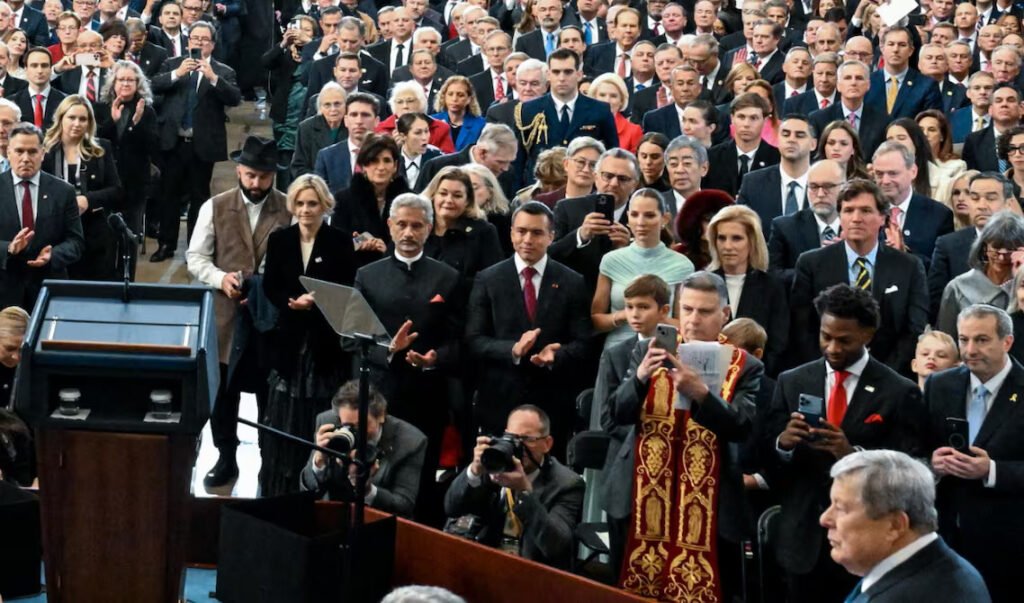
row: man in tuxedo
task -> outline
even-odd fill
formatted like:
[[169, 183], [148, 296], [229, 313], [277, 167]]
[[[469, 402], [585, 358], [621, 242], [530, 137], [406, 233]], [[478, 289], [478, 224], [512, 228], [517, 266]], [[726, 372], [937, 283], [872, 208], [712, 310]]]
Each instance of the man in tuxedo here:
[[731, 104], [731, 116], [735, 131], [734, 139], [713, 146], [709, 152], [709, 161], [716, 167], [704, 176], [701, 188], [722, 190], [732, 196], [736, 196], [745, 175], [751, 171], [776, 165], [780, 162], [779, 150], [762, 140], [761, 134], [765, 120], [770, 112], [770, 105], [765, 99], [756, 93], [749, 92], [740, 95]]
[[596, 289], [601, 259], [608, 252], [628, 245], [632, 236], [628, 228], [627, 204], [638, 184], [640, 176], [639, 165], [633, 154], [620, 148], [612, 148], [602, 153], [595, 167], [595, 182], [598, 194], [609, 194], [614, 197], [613, 220], [609, 221], [603, 213], [597, 211], [597, 195], [565, 199], [555, 205], [554, 218], [556, 240], [550, 249], [551, 256], [582, 275], [591, 294]]
[[878, 148], [872, 157], [875, 179], [889, 202], [889, 222], [885, 231], [887, 245], [918, 256], [927, 271], [937, 237], [953, 232], [953, 213], [947, 206], [913, 191], [913, 182], [917, 172], [914, 155], [906, 146], [894, 141], [887, 141]]
[[792, 98], [786, 99], [783, 105], [783, 115], [796, 113], [808, 116], [820, 109], [825, 109], [839, 101], [839, 97], [836, 91], [837, 79], [838, 55], [831, 53], [824, 53], [816, 56], [813, 61], [811, 77], [812, 89]]
[[870, 157], [884, 138], [885, 127], [889, 120], [878, 103], [872, 104], [865, 101], [870, 85], [870, 72], [868, 66], [858, 61], [847, 61], [839, 66], [837, 73], [837, 89], [840, 100], [810, 114], [811, 122], [817, 131], [823, 131], [826, 126], [833, 121], [846, 119], [858, 133], [862, 151], [865, 157]]
[[578, 93], [578, 85], [581, 78], [581, 58], [575, 53], [565, 48], [555, 50], [548, 59], [550, 93], [522, 104], [521, 120], [515, 123], [520, 139], [519, 155], [516, 161], [516, 174], [532, 174], [537, 157], [543, 150], [556, 146], [566, 146], [575, 136], [586, 135], [601, 141], [608, 149], [618, 147], [619, 143], [615, 121], [607, 104]]
[[291, 219], [284, 194], [273, 189], [273, 179], [277, 169], [277, 147], [273, 141], [251, 136], [245, 140], [242, 151], [231, 154], [236, 166], [237, 186], [204, 201], [197, 214], [194, 235], [189, 242], [186, 260], [190, 275], [197, 281], [213, 289], [220, 372], [219, 388], [211, 417], [211, 433], [219, 454], [217, 462], [204, 478], [205, 488], [217, 488], [227, 484], [239, 475], [235, 454], [238, 445], [237, 420], [241, 391], [255, 391], [260, 417], [265, 409], [268, 391], [265, 382], [259, 387], [245, 382], [256, 370], [255, 345], [250, 345], [240, 354], [238, 363], [231, 363], [236, 321], [241, 303], [244, 280], [261, 272], [270, 235], [273, 231], [289, 226]]
[[640, 36], [640, 12], [633, 8], [627, 7], [616, 12], [609, 23], [611, 31], [609, 41], [595, 45], [589, 48], [585, 58], [584, 71], [589, 77], [595, 77], [603, 73], [615, 73], [624, 79], [633, 75], [629, 53]]
[[[416, 426], [389, 413], [388, 400], [371, 384], [367, 420], [367, 438], [376, 452], [376, 461], [370, 471], [365, 498], [366, 505], [385, 512], [409, 518], [413, 516], [414, 505], [420, 491], [427, 437]], [[300, 476], [302, 490], [322, 492], [326, 498], [344, 501], [352, 500], [354, 492], [349, 470], [336, 459], [330, 459], [319, 451], [313, 451]], [[349, 381], [340, 387], [331, 402], [332, 408], [319, 414], [316, 420], [315, 442], [326, 448], [338, 430], [347, 426], [352, 432], [359, 421], [359, 381]]]
[[[672, 72], [683, 63], [684, 52], [678, 47], [666, 45], [655, 51], [654, 57], [655, 75], [657, 83], [633, 94], [630, 100], [629, 107], [630, 121], [642, 126], [645, 117], [650, 113], [673, 104], [672, 79]], [[658, 129], [671, 139], [667, 132]]]
[[949, 114], [954, 110], [963, 106], [969, 102], [966, 95], [966, 88], [962, 85], [951, 82], [947, 77], [948, 70], [945, 49], [937, 44], [924, 44], [920, 49], [918, 57], [918, 69], [921, 74], [932, 79], [938, 84], [942, 102], [942, 109], [944, 113]]
[[885, 108], [883, 124], [894, 119], [905, 117], [913, 118], [922, 111], [928, 109], [942, 110], [942, 100], [937, 83], [914, 69], [909, 68], [909, 61], [914, 51], [914, 44], [910, 31], [902, 27], [892, 27], [887, 29], [881, 37], [882, 51], [885, 66], [871, 75], [870, 86], [866, 99], [868, 106]]
[[743, 179], [736, 202], [750, 207], [758, 214], [766, 240], [770, 238], [772, 221], [775, 217], [792, 215], [807, 207], [808, 191], [807, 182], [811, 153], [817, 148], [817, 135], [805, 116], [794, 114], [785, 117], [780, 124], [779, 135], [780, 163], [776, 166], [771, 166], [751, 171]]
[[807, 173], [807, 196], [808, 206], [794, 214], [778, 216], [772, 220], [770, 237], [768, 243], [770, 271], [782, 277], [787, 290], [791, 289], [794, 277], [797, 260], [802, 253], [836, 242], [840, 234], [840, 223], [837, 208], [837, 197], [846, 180], [844, 167], [834, 160], [820, 160], [810, 167]]
[[[1024, 397], [1024, 368], [1007, 354], [1014, 341], [1012, 320], [1004, 310], [983, 304], [975, 304], [961, 311], [957, 321], [962, 366], [934, 374], [925, 382], [924, 399], [928, 414], [926, 446], [931, 452], [932, 471], [938, 475], [937, 498], [941, 534], [961, 554], [981, 572], [994, 602], [1011, 602], [1019, 597], [1019, 569], [1011, 553], [1024, 535], [1024, 519], [1018, 511], [1024, 498], [1019, 469], [1024, 447], [1020, 436], [1021, 420], [1017, 412], [1018, 397]], [[951, 423], [966, 420], [966, 436]]]
[[9, 64], [10, 56], [9, 51], [5, 43], [0, 46], [0, 97], [9, 99], [28, 86], [26, 81], [15, 77], [9, 74], [7, 70]]
[[52, 63], [49, 52], [42, 48], [31, 48], [25, 54], [27, 87], [12, 96], [11, 100], [19, 106], [26, 121], [32, 123], [42, 130], [48, 129], [52, 124], [54, 114], [61, 101], [65, 98], [65, 94], [50, 85], [52, 70]]
[[456, 477], [445, 496], [445, 512], [451, 519], [470, 514], [483, 518], [485, 532], [480, 538], [482, 542], [539, 563], [568, 570], [573, 554], [574, 530], [581, 517], [585, 487], [583, 478], [549, 454], [556, 443], [549, 414], [537, 405], [525, 404], [516, 407], [509, 414], [503, 432], [495, 431], [489, 433], [518, 442], [522, 452], [512, 456], [512, 469], [503, 471], [485, 467], [482, 457], [494, 444], [491, 435], [485, 434], [477, 437], [471, 465]]
[[969, 77], [966, 94], [969, 104], [954, 111], [949, 119], [952, 129], [954, 145], [963, 145], [969, 134], [983, 130], [989, 126], [991, 121], [990, 112], [992, 97], [995, 87], [995, 80], [991, 73], [979, 71]]
[[573, 422], [575, 396], [582, 387], [579, 376], [588, 347], [591, 330], [589, 307], [590, 301], [582, 276], [547, 256], [547, 251], [553, 240], [554, 215], [540, 202], [528, 202], [515, 209], [512, 218], [511, 238], [515, 253], [513, 257], [478, 273], [470, 296], [465, 339], [469, 354], [477, 362], [480, 385], [474, 400], [475, 421], [485, 433], [499, 433], [504, 419], [510, 410], [527, 401], [536, 403], [551, 416], [551, 432], [556, 438], [569, 436]]
[[976, 131], [967, 136], [963, 146], [962, 156], [968, 168], [981, 171], [996, 171], [1003, 174], [1009, 166], [1007, 161], [997, 158], [996, 145], [1000, 136], [1011, 128], [1019, 125], [1021, 114], [1021, 92], [1015, 87], [1009, 84], [999, 84], [992, 93], [992, 102], [989, 112], [991, 119], [990, 125], [982, 130]]
[[19, 123], [10, 130], [6, 156], [11, 169], [0, 173], [0, 285], [0, 305], [33, 308], [44, 279], [68, 279], [67, 268], [81, 257], [84, 250], [84, 237], [74, 188], [65, 182], [40, 171], [44, 155], [42, 131], [28, 123]]
[[[764, 369], [760, 361], [742, 351], [743, 363], [736, 378], [732, 399], [727, 401], [719, 391], [711, 391], [692, 368], [684, 366], [676, 354], [651, 344], [649, 339], [634, 346], [627, 374], [608, 399], [609, 415], [608, 427], [616, 428], [637, 425], [653, 374], [662, 366], [670, 366], [671, 379], [675, 386], [674, 402], [690, 412], [690, 419], [714, 433], [720, 446], [719, 495], [713, 525], [717, 525], [718, 561], [724, 600], [732, 600], [731, 594], [739, 588], [739, 543], [750, 535], [752, 527], [734, 444], [744, 442], [750, 434], [756, 411], [755, 400]], [[722, 329], [731, 316], [726, 285], [722, 278], [710, 272], [701, 271], [690, 275], [682, 283], [678, 299], [678, 312], [682, 342], [717, 342]], [[635, 475], [635, 437], [625, 439], [606, 479], [618, 485], [605, 502], [610, 519], [609, 530], [612, 567], [618, 568], [632, 529], [634, 498], [632, 485]]]
[[929, 292], [931, 300], [931, 316], [937, 316], [942, 295], [946, 285], [953, 279], [969, 270], [968, 258], [971, 247], [992, 215], [1008, 208], [1013, 197], [1013, 185], [1002, 175], [995, 172], [983, 172], [972, 177], [969, 183], [970, 191], [968, 204], [971, 225], [941, 236], [936, 241], [928, 275]]
[[683, 112], [690, 102], [695, 101], [701, 92], [700, 79], [700, 74], [696, 67], [688, 64], [682, 64], [672, 69], [669, 81], [672, 92], [671, 102], [663, 107], [647, 111], [642, 120], [643, 132], [660, 132], [671, 140], [683, 133]]
[[15, 27], [24, 31], [31, 46], [40, 46], [44, 47], [49, 45], [49, 29], [45, 18], [40, 11], [26, 4], [25, 0], [6, 0], [14, 14], [12, 22]]
[[690, 136], [684, 135], [671, 140], [665, 151], [665, 164], [671, 190], [661, 194], [673, 216], [673, 222], [682, 210], [687, 199], [701, 190], [701, 180], [708, 172], [710, 168], [708, 161], [708, 151], [701, 141]]
[[226, 108], [240, 104], [241, 94], [235, 82], [235, 71], [212, 58], [216, 33], [212, 25], [199, 21], [191, 29], [189, 36], [189, 49], [199, 49], [200, 59], [182, 56], [165, 61], [161, 72], [152, 82], [153, 92], [164, 96], [160, 114], [160, 150], [163, 156], [162, 173], [163, 196], [160, 215], [160, 247], [150, 257], [150, 262], [161, 262], [173, 256], [178, 242], [181, 200], [185, 197], [188, 209], [187, 234], [191, 237], [200, 205], [210, 196], [210, 182], [215, 163], [227, 159]]
[[379, 108], [377, 99], [365, 93], [355, 93], [349, 97], [345, 106], [344, 124], [348, 134], [346, 138], [319, 150], [314, 161], [314, 171], [326, 181], [330, 190], [335, 191], [349, 187], [359, 150], [367, 136], [373, 132], [379, 122], [378, 114]]
[[[920, 456], [922, 449], [921, 427], [925, 414], [917, 384], [901, 376], [868, 353], [868, 346], [882, 325], [879, 305], [868, 291], [840, 283], [824, 289], [812, 302], [820, 321], [816, 339], [822, 357], [780, 374], [766, 422], [766, 449], [775, 451], [775, 462], [768, 467], [769, 479], [782, 504], [779, 516], [775, 555], [786, 575], [790, 602], [840, 601], [855, 583], [830, 556], [828, 544], [817, 520], [829, 505], [828, 481], [830, 466], [859, 449], [890, 449]], [[813, 415], [800, 399], [806, 396], [817, 398]]]
[[427, 443], [423, 466], [421, 495], [417, 503], [418, 514], [424, 518], [435, 471], [438, 466], [443, 434], [448, 418], [448, 378], [459, 366], [459, 346], [464, 294], [459, 291], [460, 273], [446, 263], [424, 256], [423, 247], [433, 229], [434, 213], [430, 200], [412, 193], [397, 196], [391, 204], [387, 223], [395, 249], [392, 255], [360, 268], [356, 274], [354, 287], [361, 292], [387, 331], [395, 334], [388, 348], [377, 346], [371, 354], [370, 379], [389, 402], [391, 409], [426, 435]]
[[973, 566], [950, 548], [937, 532], [934, 477], [924, 465], [904, 453], [887, 450], [853, 452], [832, 466], [831, 505], [821, 517], [821, 525], [828, 530], [833, 549], [833, 558], [850, 573], [863, 579], [845, 600], [855, 603], [895, 603], [912, 600], [941, 600], [989, 603], [991, 599], [981, 576]]
[[889, 204], [880, 188], [871, 181], [858, 179], [848, 182], [839, 195], [837, 203], [844, 242], [803, 253], [797, 260], [790, 304], [793, 310], [792, 353], [799, 362], [806, 362], [817, 358], [820, 353], [814, 336], [819, 330], [818, 317], [811, 312], [812, 301], [818, 293], [834, 284], [846, 283], [871, 292], [881, 309], [881, 322], [869, 349], [875, 358], [904, 375], [910, 374], [910, 362], [914, 355], [917, 338], [924, 330], [928, 317], [928, 295], [923, 265], [917, 257], [897, 250], [879, 242], [879, 233], [886, 222]]
[[507, 125], [491, 123], [485, 126], [477, 142], [457, 153], [439, 156], [425, 162], [421, 169], [415, 186], [415, 190], [424, 190], [436, 174], [444, 167], [464, 165], [474, 163], [486, 166], [498, 180], [505, 194], [510, 198], [514, 197], [519, 176], [510, 169], [516, 156], [516, 136]]

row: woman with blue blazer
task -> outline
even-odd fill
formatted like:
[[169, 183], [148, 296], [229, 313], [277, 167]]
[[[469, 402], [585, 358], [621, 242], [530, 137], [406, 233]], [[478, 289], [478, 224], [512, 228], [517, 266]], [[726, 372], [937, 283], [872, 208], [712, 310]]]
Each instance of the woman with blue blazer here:
[[468, 78], [461, 76], [451, 76], [446, 81], [437, 95], [435, 102], [435, 108], [438, 112], [429, 116], [443, 121], [449, 125], [456, 152], [460, 151], [476, 143], [486, 123], [485, 119], [481, 114], [480, 106], [476, 98], [475, 92]]

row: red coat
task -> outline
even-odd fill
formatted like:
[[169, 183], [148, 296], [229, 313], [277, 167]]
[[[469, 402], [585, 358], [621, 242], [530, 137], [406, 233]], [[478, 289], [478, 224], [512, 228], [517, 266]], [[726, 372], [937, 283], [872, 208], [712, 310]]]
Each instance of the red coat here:
[[[450, 154], [455, 152], [454, 144], [448, 124], [443, 121], [432, 118], [427, 118], [430, 120], [429, 129], [429, 144], [436, 147], [446, 154]], [[396, 115], [392, 114], [375, 128], [375, 132], [379, 134], [386, 134], [390, 135], [395, 129], [397, 119]]]
[[632, 122], [620, 113], [616, 113], [614, 117], [620, 146], [622, 148], [636, 154], [639, 145], [643, 135], [641, 126]]

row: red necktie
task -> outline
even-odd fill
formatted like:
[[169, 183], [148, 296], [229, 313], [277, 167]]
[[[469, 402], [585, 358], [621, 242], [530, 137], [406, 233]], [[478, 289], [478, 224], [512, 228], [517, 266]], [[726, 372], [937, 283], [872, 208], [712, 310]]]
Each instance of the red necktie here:
[[627, 77], [627, 71], [626, 66], [630, 56], [624, 53], [620, 55], [617, 73], [618, 76], [623, 78]]
[[23, 181], [24, 192], [22, 202], [22, 227], [30, 230], [34, 230], [34, 216], [29, 181]]
[[43, 128], [43, 117], [44, 113], [43, 106], [43, 95], [38, 94], [35, 96], [34, 117], [34, 124], [39, 128]]
[[829, 104], [829, 100], [827, 99], [822, 99], [821, 102], [821, 106], [820, 106], [822, 109], [827, 108]]
[[791, 94], [791, 98], [794, 97], [798, 96], [800, 94], [798, 91], [794, 90]]
[[660, 26], [660, 22], [656, 21], [652, 29], [652, 33], [656, 36], [661, 35]]
[[521, 274], [524, 278], [523, 291], [524, 302], [529, 320], [532, 324], [535, 319], [537, 300], [536, 290], [533, 283], [533, 278], [537, 272], [533, 267], [528, 266], [522, 269]]
[[86, 97], [91, 102], [96, 102], [96, 86], [94, 69], [90, 67], [87, 74], [86, 89]]
[[827, 412], [827, 419], [829, 423], [837, 427], [841, 426], [847, 407], [847, 395], [843, 383], [850, 373], [844, 370], [837, 370], [834, 374], [835, 383], [830, 394]]
[[495, 79], [495, 84], [494, 95], [495, 101], [503, 101], [505, 97], [505, 88], [502, 76], [498, 75]]

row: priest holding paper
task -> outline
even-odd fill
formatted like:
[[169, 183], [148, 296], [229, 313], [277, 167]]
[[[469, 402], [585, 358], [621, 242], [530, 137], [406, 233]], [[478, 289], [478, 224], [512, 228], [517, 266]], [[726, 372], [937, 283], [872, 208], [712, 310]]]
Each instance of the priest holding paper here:
[[727, 289], [723, 278], [703, 270], [691, 275], [681, 285], [678, 307], [682, 345], [673, 350], [655, 338], [639, 342], [633, 352], [630, 374], [608, 400], [615, 423], [634, 429], [623, 442], [624, 453], [608, 468], [623, 486], [617, 494], [630, 498], [627, 505], [611, 505], [628, 511], [625, 517], [609, 517], [613, 568], [621, 568], [620, 585], [627, 590], [662, 601], [729, 602], [741, 584], [739, 543], [754, 530], [746, 504], [735, 444], [745, 441], [750, 434], [755, 412], [754, 400], [764, 368], [758, 358], [720, 342], [720, 331], [730, 318]]

